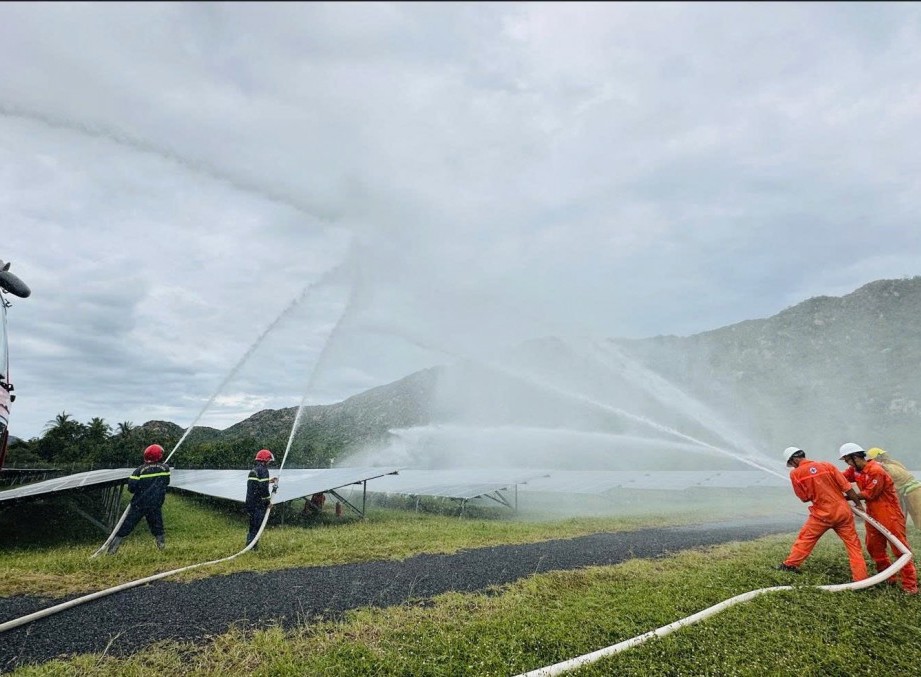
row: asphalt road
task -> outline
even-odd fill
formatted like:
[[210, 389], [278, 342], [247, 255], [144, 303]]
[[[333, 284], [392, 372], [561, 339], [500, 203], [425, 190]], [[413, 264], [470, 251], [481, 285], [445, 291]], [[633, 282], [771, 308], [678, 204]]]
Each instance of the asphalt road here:
[[[629, 532], [596, 534], [576, 538], [467, 550], [451, 555], [418, 555], [402, 561], [382, 561], [321, 567], [299, 568], [260, 573], [244, 572], [184, 583], [160, 581], [93, 601], [0, 634], [0, 670], [7, 671], [20, 665], [40, 663], [56, 657], [80, 653], [132, 654], [159, 640], [202, 640], [228, 630], [234, 624], [253, 627], [274, 624], [291, 627], [311, 618], [336, 619], [349, 609], [370, 606], [385, 607], [450, 591], [470, 592], [508, 583], [542, 572], [618, 563], [633, 558], [651, 558], [699, 547], [799, 530], [801, 517], [777, 520], [715, 523], [691, 526], [646, 529]], [[65, 600], [20, 596], [0, 599], [0, 622], [11, 620]]]

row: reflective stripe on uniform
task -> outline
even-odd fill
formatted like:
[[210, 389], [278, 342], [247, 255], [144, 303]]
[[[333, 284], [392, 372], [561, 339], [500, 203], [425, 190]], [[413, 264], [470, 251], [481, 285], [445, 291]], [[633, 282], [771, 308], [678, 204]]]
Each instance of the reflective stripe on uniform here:
[[908, 483], [900, 492], [901, 494], [905, 495], [917, 489], [921, 488], [921, 481], [915, 480]]
[[168, 471], [163, 473], [157, 473], [145, 474], [137, 476], [133, 475], [128, 478], [134, 480], [138, 480], [142, 479], [162, 477], [167, 477], [171, 475]]
[[269, 478], [267, 477], [265, 478], [250, 477], [249, 476], [248, 481], [269, 482]]

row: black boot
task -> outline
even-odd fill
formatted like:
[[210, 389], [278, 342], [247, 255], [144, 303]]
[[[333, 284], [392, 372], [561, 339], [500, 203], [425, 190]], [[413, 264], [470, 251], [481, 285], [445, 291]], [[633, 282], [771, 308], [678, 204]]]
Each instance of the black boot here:
[[124, 538], [115, 536], [109, 545], [107, 551], [107, 555], [114, 555], [119, 548]]
[[159, 550], [163, 550], [165, 547], [165, 537], [164, 535], [160, 535], [155, 537], [156, 543], [156, 545]]

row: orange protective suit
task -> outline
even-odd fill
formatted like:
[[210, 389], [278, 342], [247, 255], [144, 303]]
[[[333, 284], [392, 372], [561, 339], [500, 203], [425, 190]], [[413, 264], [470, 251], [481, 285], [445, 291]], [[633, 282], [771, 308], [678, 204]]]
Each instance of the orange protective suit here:
[[798, 535], [784, 564], [793, 567], [798, 567], [811, 553], [821, 536], [832, 528], [843, 542], [847, 552], [853, 580], [857, 581], [867, 578], [867, 570], [858, 534], [855, 527], [854, 518], [843, 494], [851, 488], [843, 474], [831, 463], [813, 461], [805, 459], [789, 473], [794, 493], [804, 502], [811, 502], [809, 509], [810, 515]]
[[[860, 471], [850, 466], [844, 473], [844, 477], [850, 482], [855, 482], [865, 498], [868, 515], [877, 521], [909, 548], [906, 533], [906, 522], [892, 478], [876, 460], [868, 460]], [[882, 571], [892, 564], [887, 553], [887, 544], [891, 549], [897, 559], [901, 554], [885, 537], [878, 529], [866, 523], [866, 547], [876, 566], [877, 571]], [[900, 571], [903, 589], [914, 594], [918, 591], [917, 575], [913, 561], [909, 561]]]

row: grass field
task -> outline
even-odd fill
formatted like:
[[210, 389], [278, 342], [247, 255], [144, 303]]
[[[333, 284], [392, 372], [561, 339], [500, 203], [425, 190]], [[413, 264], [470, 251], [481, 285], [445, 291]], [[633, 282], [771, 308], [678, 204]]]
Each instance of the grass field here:
[[[579, 675], [873, 675], [918, 674], [921, 663], [921, 600], [884, 585], [862, 592], [824, 593], [809, 586], [849, 580], [849, 570], [839, 541], [826, 536], [806, 565], [806, 575], [795, 577], [772, 569], [787, 554], [792, 535], [706, 549], [655, 560], [634, 560], [615, 566], [542, 574], [481, 594], [449, 594], [396, 607], [353, 611], [341, 622], [312, 623], [288, 632], [275, 626], [255, 631], [234, 630], [203, 644], [159, 643], [129, 658], [89, 655], [17, 670], [15, 675], [161, 675], [165, 673], [207, 675], [512, 675], [586, 653], [665, 625], [744, 591], [775, 585], [797, 584], [796, 591], [769, 594], [663, 639], [657, 639], [579, 671]], [[180, 565], [224, 556], [242, 546], [246, 523], [239, 511], [203, 501], [171, 495], [166, 506], [170, 548], [161, 554], [144, 528], [139, 527], [116, 557], [87, 559], [102, 536], [67, 519], [68, 531], [62, 534], [59, 505], [32, 506], [28, 521], [7, 511], [0, 518], [0, 529], [7, 547], [0, 554], [4, 595], [27, 593], [53, 595], [93, 590]], [[260, 551], [194, 575], [361, 561], [506, 543], [519, 543], [699, 519], [712, 511], [630, 516], [521, 521], [504, 518], [466, 518], [377, 508], [365, 520], [324, 518], [309, 525], [272, 526]], [[921, 543], [921, 532], [911, 531], [912, 543]]]
[[[53, 597], [93, 591], [171, 569], [228, 556], [243, 548], [248, 524], [242, 508], [221, 502], [170, 494], [164, 506], [164, 520], [167, 527], [167, 550], [158, 552], [145, 524], [141, 522], [114, 557], [89, 558], [106, 536], [68, 511], [68, 503], [56, 500], [24, 505], [0, 513], [0, 537], [4, 546], [0, 553], [0, 595], [28, 594]], [[319, 519], [303, 520], [289, 514], [284, 525], [271, 523], [257, 551], [228, 562], [178, 574], [173, 580], [188, 580], [238, 571], [263, 571], [299, 566], [327, 565], [382, 559], [399, 559], [420, 553], [452, 553], [459, 549], [572, 537], [602, 531], [618, 531], [665, 523], [677, 524], [702, 517], [700, 512], [665, 515], [645, 513], [626, 517], [589, 517], [530, 520], [510, 519], [507, 513], [493, 511], [490, 518], [473, 518], [404, 510], [376, 508], [364, 520], [351, 517], [335, 518], [328, 509]]]
[[[756, 588], [790, 583], [792, 577], [771, 569], [789, 550], [790, 536], [774, 536], [747, 543], [726, 545], [657, 560], [632, 560], [620, 565], [537, 575], [488, 594], [447, 594], [424, 603], [350, 612], [343, 623], [316, 623], [289, 632], [273, 627], [253, 632], [231, 631], [204, 645], [161, 643], [127, 659], [89, 655], [18, 670], [14, 675], [160, 675], [164, 673], [207, 675], [510, 675], [590, 652], [680, 619], [734, 595]], [[921, 600], [885, 586], [861, 592], [823, 593], [807, 586], [847, 580], [849, 573], [840, 544], [826, 538], [808, 562], [808, 573], [791, 581], [803, 586], [793, 591], [767, 595], [661, 639], [656, 639], [578, 671], [582, 675], [917, 675], [921, 659]]]

